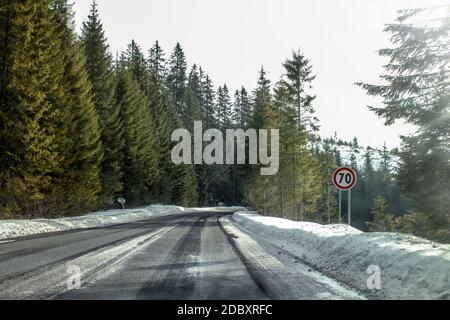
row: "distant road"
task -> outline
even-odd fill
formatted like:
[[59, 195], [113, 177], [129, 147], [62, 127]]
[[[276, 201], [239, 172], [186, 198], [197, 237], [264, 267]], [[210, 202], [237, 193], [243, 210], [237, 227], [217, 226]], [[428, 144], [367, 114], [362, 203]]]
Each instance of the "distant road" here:
[[[51, 233], [0, 241], [0, 299], [259, 299], [287, 298], [277, 294], [293, 292], [288, 298], [298, 298], [296, 291], [288, 288], [284, 290], [283, 280], [274, 279], [281, 271], [267, 269], [267, 263], [262, 267], [253, 266], [251, 259], [244, 258], [248, 254], [234, 245], [234, 239], [240, 237], [226, 231], [219, 219], [228, 214], [219, 212], [184, 213], [107, 227]], [[296, 290], [307, 299], [328, 290], [321, 284], [302, 275], [288, 278], [286, 286], [296, 283], [300, 289]], [[272, 278], [278, 287], [273, 292], [264, 280], [276, 271], [277, 274]], [[277, 261], [273, 256], [279, 252], [262, 253], [265, 259]]]

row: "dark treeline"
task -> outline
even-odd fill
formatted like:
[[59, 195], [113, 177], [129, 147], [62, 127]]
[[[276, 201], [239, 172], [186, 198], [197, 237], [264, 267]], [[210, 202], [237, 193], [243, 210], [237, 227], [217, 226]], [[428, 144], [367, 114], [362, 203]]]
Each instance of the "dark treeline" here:
[[[0, 2], [0, 214], [1, 218], [75, 215], [95, 210], [112, 208], [120, 195], [133, 207], [156, 202], [186, 206], [245, 205], [258, 209], [261, 213], [281, 216], [293, 219], [332, 223], [338, 222], [337, 192], [331, 181], [331, 175], [338, 166], [347, 165], [357, 169], [359, 182], [353, 193], [353, 222], [363, 230], [410, 232], [444, 241], [448, 240], [448, 218], [450, 205], [448, 65], [448, 21], [432, 30], [408, 26], [405, 21], [415, 12], [403, 13], [396, 25], [387, 26], [397, 48], [380, 50], [381, 54], [392, 59], [383, 78], [389, 84], [382, 86], [360, 84], [369, 94], [382, 96], [386, 106], [372, 109], [389, 124], [398, 119], [404, 119], [420, 127], [417, 134], [404, 138], [401, 150], [361, 148], [356, 141], [346, 142], [336, 137], [320, 139], [319, 124], [313, 108], [315, 97], [311, 92], [314, 75], [310, 61], [298, 50], [283, 63], [284, 75], [275, 83], [270, 82], [264, 69], [260, 70], [255, 89], [230, 89], [225, 83], [216, 87], [205, 71], [198, 65], [189, 66], [182, 47], [178, 42], [169, 56], [157, 42], [146, 52], [133, 40], [118, 57], [111, 56], [95, 1], [79, 35], [75, 33], [72, 8], [66, 0], [14, 0]], [[260, 176], [260, 167], [245, 165], [174, 165], [171, 160], [171, 133], [178, 128], [186, 128], [192, 132], [194, 121], [203, 121], [203, 128], [280, 129], [280, 170], [276, 176]], [[344, 201], [343, 212], [348, 204]]]

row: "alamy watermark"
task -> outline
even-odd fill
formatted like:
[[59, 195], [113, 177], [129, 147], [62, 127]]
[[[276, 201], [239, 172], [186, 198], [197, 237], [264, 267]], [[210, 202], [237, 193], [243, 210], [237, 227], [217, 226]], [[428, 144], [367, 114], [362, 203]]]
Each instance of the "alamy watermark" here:
[[[279, 129], [270, 129], [270, 142], [269, 139], [269, 129], [263, 129], [258, 130], [252, 129], [245, 130], [241, 129], [229, 129], [225, 130], [225, 142], [222, 131], [215, 129], [209, 129], [203, 132], [202, 121], [195, 121], [193, 137], [187, 129], [177, 129], [172, 133], [171, 140], [179, 143], [172, 149], [171, 158], [173, 163], [177, 165], [184, 164], [194, 164], [199, 165], [204, 163], [208, 165], [218, 164], [221, 165], [225, 164], [230, 165], [236, 164], [241, 165], [245, 164], [266, 166], [261, 169], [261, 175], [267, 176], [276, 175], [279, 170]], [[246, 151], [248, 151], [248, 159], [246, 159]], [[205, 142], [209, 144], [204, 147]]]

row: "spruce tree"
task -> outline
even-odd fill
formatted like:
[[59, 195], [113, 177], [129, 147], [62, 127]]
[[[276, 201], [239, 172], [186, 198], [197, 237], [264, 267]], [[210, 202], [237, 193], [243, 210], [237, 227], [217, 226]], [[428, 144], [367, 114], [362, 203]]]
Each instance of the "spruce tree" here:
[[100, 166], [103, 154], [98, 119], [91, 92], [92, 88], [85, 67], [85, 61], [82, 49], [77, 41], [73, 27], [72, 9], [66, 0], [55, 0], [52, 5], [54, 16], [53, 23], [56, 28], [56, 36], [61, 40], [59, 49], [64, 65], [64, 74], [60, 84], [64, 90], [64, 94], [59, 101], [54, 101], [61, 111], [58, 120], [58, 127], [60, 131], [58, 135], [58, 152], [63, 158], [61, 170], [54, 177], [54, 181], [51, 186], [49, 198], [45, 203], [58, 212], [66, 212], [72, 215], [89, 211], [95, 209], [98, 204], [97, 197], [101, 190], [100, 173]]
[[232, 108], [232, 104], [228, 88], [226, 84], [224, 84], [223, 87], [219, 87], [217, 93], [217, 100], [216, 113], [219, 123], [220, 129], [226, 129], [230, 128], [231, 124]]
[[450, 201], [448, 195], [450, 191], [450, 167], [449, 163], [450, 125], [449, 107], [450, 103], [450, 70], [448, 62], [450, 47], [450, 18], [448, 14], [450, 7], [448, 5], [441, 7], [447, 10], [447, 15], [437, 15], [433, 18], [426, 17], [437, 8], [401, 11], [395, 23], [388, 24], [384, 30], [391, 35], [392, 47], [380, 50], [379, 54], [389, 60], [385, 68], [385, 73], [381, 75], [382, 83], [377, 85], [360, 83], [358, 85], [365, 89], [369, 95], [383, 98], [383, 106], [370, 106], [369, 108], [379, 116], [385, 119], [386, 125], [390, 125], [401, 119], [418, 127], [416, 134], [403, 138], [402, 147], [399, 153], [400, 163], [398, 178], [402, 191], [412, 201], [414, 208], [427, 217], [428, 237], [443, 241], [449, 241], [450, 217], [446, 208], [450, 207]]
[[[272, 177], [264, 177], [260, 175], [260, 170], [259, 166], [249, 165], [240, 168], [239, 176], [244, 176], [246, 181], [243, 187], [247, 200], [252, 205], [259, 209], [264, 213], [267, 213], [268, 208], [267, 197], [267, 193], [274, 192], [270, 187], [277, 184]], [[261, 68], [256, 89], [253, 91], [252, 102], [252, 112], [249, 116], [248, 127], [254, 129], [268, 129], [270, 120], [268, 116], [273, 106], [272, 103], [272, 99], [270, 82], [267, 78], [265, 69]], [[248, 150], [249, 146], [246, 142], [246, 150]], [[276, 124], [272, 123], [270, 125], [272, 125], [276, 126]]]
[[242, 87], [239, 93], [240, 106], [241, 114], [241, 121], [242, 125], [244, 128], [248, 127], [250, 122], [252, 111], [250, 98], [247, 91], [244, 87]]
[[188, 128], [192, 133], [193, 129], [194, 121], [203, 121], [204, 116], [201, 104], [202, 100], [201, 84], [199, 75], [198, 70], [196, 65], [194, 65], [191, 70], [188, 78], [187, 87], [184, 93], [183, 100], [183, 109], [181, 117], [185, 128]]
[[307, 89], [311, 87], [311, 82], [316, 78], [312, 73], [312, 67], [309, 60], [299, 51], [292, 51], [292, 57], [284, 62], [283, 66], [286, 72], [283, 80], [290, 94], [293, 105], [297, 110], [297, 120], [299, 124], [311, 133], [318, 131], [318, 120], [314, 114], [315, 112], [311, 103], [315, 100], [315, 96], [308, 94]]
[[380, 196], [375, 199], [373, 207], [371, 212], [373, 216], [373, 221], [367, 223], [370, 231], [375, 232], [390, 232], [395, 231], [395, 220], [392, 215], [387, 212], [388, 208], [386, 199]]
[[182, 117], [183, 126], [192, 132], [193, 132], [194, 121], [202, 121], [203, 116], [201, 108], [200, 103], [193, 89], [189, 85], [185, 92], [183, 99], [183, 112]]
[[[208, 117], [206, 114], [208, 100], [211, 93], [209, 92], [204, 92], [204, 89], [202, 79], [205, 76], [202, 69], [197, 67], [194, 63], [188, 77], [187, 89], [185, 93], [185, 102], [184, 119], [185, 127], [192, 131], [194, 121], [202, 121], [203, 125], [208, 129]], [[198, 164], [194, 166], [196, 175], [198, 195], [198, 203], [203, 206], [209, 205], [211, 194], [209, 189], [210, 187], [210, 181], [215, 178], [215, 173], [211, 167], [205, 164]]]
[[243, 126], [243, 115], [242, 104], [240, 98], [241, 98], [239, 90], [236, 90], [234, 94], [233, 101], [232, 121], [233, 125], [237, 127], [242, 128]]
[[373, 150], [371, 147], [367, 147], [366, 151], [364, 155], [364, 171], [366, 178], [371, 179], [373, 178], [375, 171], [373, 162], [372, 157]]
[[150, 50], [149, 53], [148, 66], [151, 73], [152, 74], [157, 77], [159, 81], [165, 81], [166, 76], [167, 72], [166, 65], [166, 59], [164, 58], [165, 54], [158, 41], [156, 41], [153, 46]]
[[216, 105], [216, 93], [212, 81], [209, 76], [201, 71], [200, 76], [202, 97], [201, 102], [202, 107], [205, 118], [205, 128], [217, 128], [217, 116], [215, 107]]
[[263, 67], [259, 73], [259, 77], [256, 89], [253, 93], [253, 105], [252, 112], [253, 110], [252, 118], [250, 122], [250, 126], [255, 129], [261, 129], [266, 128], [268, 112], [270, 111], [272, 101], [271, 94], [270, 80], [267, 78], [267, 74]]
[[[194, 166], [175, 166], [171, 160], [171, 151], [172, 145], [170, 139], [171, 135], [174, 130], [183, 126], [182, 117], [187, 114], [183, 112], [186, 105], [187, 105], [198, 113], [199, 107], [196, 96], [192, 93], [186, 94], [187, 81], [186, 72], [186, 64], [184, 53], [178, 43], [169, 61], [168, 70], [165, 69], [165, 64], [164, 55], [159, 43], [155, 43], [150, 52], [150, 58], [148, 62], [151, 77], [149, 97], [151, 111], [157, 131], [157, 142], [159, 153], [159, 164], [160, 176], [156, 184], [160, 186], [155, 192], [159, 194], [161, 200], [167, 203], [173, 203], [193, 205], [198, 203], [197, 178], [196, 171]], [[185, 117], [184, 122], [190, 122], [193, 126], [193, 119], [186, 119]], [[162, 85], [164, 80], [166, 88]]]
[[169, 66], [167, 78], [167, 86], [169, 95], [177, 113], [181, 117], [183, 113], [183, 99], [186, 88], [187, 76], [186, 74], [187, 66], [185, 55], [181, 46], [178, 42], [173, 51], [169, 60]]
[[341, 167], [343, 164], [343, 162], [340, 150], [337, 148], [335, 148], [334, 151], [337, 166]]
[[83, 23], [82, 30], [81, 39], [86, 58], [86, 66], [91, 83], [94, 103], [99, 119], [104, 156], [101, 166], [101, 177], [102, 189], [100, 197], [100, 202], [103, 206], [107, 207], [112, 205], [115, 197], [122, 191], [122, 174], [121, 169], [123, 158], [122, 152], [124, 140], [123, 137], [123, 130], [119, 114], [120, 108], [115, 104], [114, 97], [114, 89], [115, 81], [112, 66], [112, 59], [102, 25], [98, 13], [96, 2], [94, 0], [87, 21]]
[[154, 124], [154, 131], [158, 161], [159, 176], [155, 182], [152, 192], [157, 195], [159, 200], [164, 203], [175, 203], [177, 200], [177, 188], [180, 177], [180, 170], [171, 162], [171, 151], [172, 147], [171, 140], [171, 136], [172, 132], [181, 126], [179, 120], [159, 78], [152, 76], [153, 79], [150, 83], [148, 95], [151, 117]]
[[[311, 151], [309, 141], [315, 142], [315, 131], [318, 127], [312, 104], [314, 97], [309, 95], [305, 89], [311, 86], [311, 82], [314, 78], [311, 74], [311, 68], [308, 60], [299, 53], [293, 52], [291, 59], [286, 60], [283, 65], [285, 69], [285, 74], [281, 80], [277, 85], [277, 93], [276, 97], [281, 100], [277, 102], [281, 107], [281, 114], [280, 125], [282, 145], [284, 152], [283, 158], [284, 166], [290, 173], [290, 177], [292, 192], [293, 213], [295, 218], [305, 219], [308, 215], [314, 212], [317, 201], [320, 196], [320, 167], [317, 159]], [[269, 114], [269, 118], [274, 117]]]
[[391, 166], [392, 156], [386, 145], [386, 143], [384, 143], [382, 150], [378, 153], [380, 153], [381, 161], [381, 165], [382, 171], [384, 175], [389, 175], [391, 172]]
[[357, 160], [357, 158], [353, 150], [350, 154], [349, 158], [349, 162], [348, 165], [353, 169], [358, 172], [359, 170], [359, 166]]
[[60, 83], [63, 76], [63, 64], [58, 52], [59, 40], [53, 27], [49, 0], [35, 1], [10, 1], [2, 5], [0, 16], [0, 59], [2, 69], [0, 83], [0, 212], [7, 215], [20, 214], [30, 215], [43, 212], [42, 204], [47, 190], [52, 180], [52, 175], [60, 170], [62, 159], [57, 150], [57, 119], [60, 114], [54, 101], [63, 95]]
[[332, 149], [332, 144], [328, 141], [324, 140], [317, 147], [316, 157], [318, 158], [321, 168], [320, 172], [321, 184], [321, 197], [319, 201], [318, 208], [319, 212], [323, 214], [321, 216], [318, 220], [321, 222], [334, 223], [338, 222], [337, 197], [337, 189], [333, 185], [331, 177], [337, 167], [335, 155]]
[[124, 133], [124, 139], [123, 152], [124, 156], [123, 165], [123, 175], [122, 182], [124, 187], [123, 194], [131, 205], [140, 205], [144, 204], [150, 200], [149, 188], [156, 181], [158, 174], [157, 168], [158, 160], [156, 145], [153, 134], [155, 129], [151, 121], [147, 98], [141, 90], [138, 83], [133, 77], [132, 71], [126, 70], [119, 70], [118, 79], [115, 92], [116, 103], [120, 108], [120, 114], [123, 125]]
[[187, 85], [191, 90], [197, 100], [201, 103], [202, 97], [201, 76], [199, 72], [199, 69], [196, 64], [194, 64], [191, 69], [189, 73]]
[[129, 70], [134, 80], [138, 82], [142, 91], [146, 93], [148, 89], [150, 76], [148, 72], [147, 62], [141, 49], [139, 45], [133, 40], [128, 46], [126, 50], [123, 54], [119, 62], [125, 68]]
[[195, 173], [195, 170], [192, 165], [184, 165], [182, 172], [182, 180], [180, 180], [180, 204], [185, 207], [194, 207], [198, 205], [199, 198], [197, 186], [197, 181]]

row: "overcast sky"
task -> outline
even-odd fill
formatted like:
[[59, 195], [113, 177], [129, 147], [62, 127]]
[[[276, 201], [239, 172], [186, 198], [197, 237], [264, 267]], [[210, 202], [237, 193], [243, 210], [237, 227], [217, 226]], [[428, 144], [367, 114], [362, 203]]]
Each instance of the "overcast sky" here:
[[[317, 77], [314, 83], [314, 91], [317, 95], [315, 106], [322, 128], [322, 136], [328, 137], [337, 132], [339, 137], [348, 140], [357, 136], [361, 144], [379, 147], [386, 141], [389, 147], [399, 146], [399, 135], [411, 132], [412, 128], [406, 125], [398, 124], [388, 127], [367, 109], [365, 105], [377, 103], [373, 98], [367, 97], [363, 91], [353, 84], [358, 81], [377, 82], [384, 61], [378, 57], [376, 50], [389, 45], [387, 36], [382, 31], [384, 24], [393, 21], [399, 9], [427, 6], [446, 3], [450, 0], [240, 0], [97, 0], [102, 21], [113, 53], [123, 50], [133, 38], [147, 51], [157, 38], [165, 49], [168, 57], [177, 40], [182, 44], [190, 64], [197, 63], [210, 75], [216, 86], [225, 83], [233, 90], [243, 85], [248, 89], [253, 89], [256, 83], [259, 70], [263, 64], [273, 82], [278, 80], [283, 71], [281, 64], [289, 56], [292, 49], [301, 49], [311, 61]], [[92, 0], [74, 0], [77, 25], [87, 18]]]

